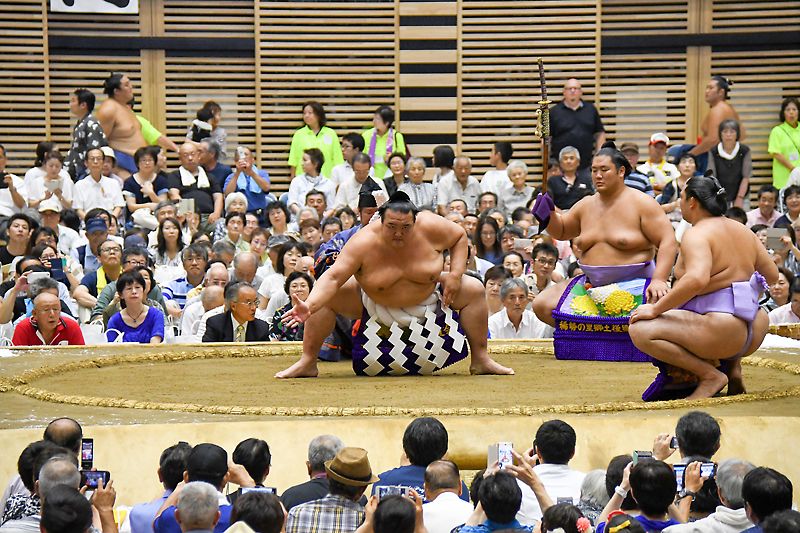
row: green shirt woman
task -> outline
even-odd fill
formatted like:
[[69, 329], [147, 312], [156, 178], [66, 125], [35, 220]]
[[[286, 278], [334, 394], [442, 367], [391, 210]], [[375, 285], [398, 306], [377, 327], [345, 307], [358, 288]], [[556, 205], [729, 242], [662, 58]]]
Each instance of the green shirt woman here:
[[[295, 132], [293, 136], [288, 161], [291, 179], [302, 173], [302, 157], [306, 149], [316, 148], [322, 151], [325, 159], [321, 172], [326, 177], [330, 178], [333, 166], [343, 163], [344, 161], [338, 136], [334, 130], [326, 126], [326, 116], [323, 106], [314, 100], [304, 103], [303, 110], [303, 119], [306, 125]], [[300, 172], [296, 172], [299, 167]]]
[[375, 179], [384, 179], [388, 169], [388, 160], [392, 153], [396, 152], [408, 155], [402, 134], [394, 130], [393, 125], [395, 114], [392, 108], [386, 104], [378, 108], [373, 117], [374, 127], [363, 132], [362, 136], [365, 142], [365, 150], [370, 156], [374, 170]]
[[783, 100], [779, 117], [782, 123], [772, 129], [769, 138], [768, 150], [773, 159], [773, 185], [779, 189], [786, 187], [790, 172], [796, 167], [800, 166], [800, 125], [798, 121], [800, 103], [796, 97], [789, 97]]

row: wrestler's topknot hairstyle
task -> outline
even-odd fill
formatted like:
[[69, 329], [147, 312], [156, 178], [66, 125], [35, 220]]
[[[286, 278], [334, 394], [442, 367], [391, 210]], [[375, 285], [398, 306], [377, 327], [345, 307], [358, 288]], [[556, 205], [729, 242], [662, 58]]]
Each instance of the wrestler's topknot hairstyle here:
[[618, 172], [621, 167], [625, 167], [625, 177], [629, 176], [633, 170], [629, 162], [622, 152], [619, 151], [613, 141], [606, 141], [602, 146], [600, 150], [596, 153], [594, 157], [606, 156], [610, 157]]
[[398, 191], [391, 195], [388, 201], [382, 205], [379, 209], [381, 220], [383, 222], [387, 210], [391, 210], [403, 214], [411, 213], [414, 221], [416, 221], [416, 217], [419, 211], [416, 205], [412, 202], [407, 194], [401, 191]]
[[685, 190], [687, 200], [691, 198], [695, 199], [700, 203], [701, 207], [714, 216], [723, 216], [727, 210], [727, 202], [725, 189], [714, 175], [712, 171], [708, 170], [704, 176], [696, 176], [689, 179], [686, 185]]

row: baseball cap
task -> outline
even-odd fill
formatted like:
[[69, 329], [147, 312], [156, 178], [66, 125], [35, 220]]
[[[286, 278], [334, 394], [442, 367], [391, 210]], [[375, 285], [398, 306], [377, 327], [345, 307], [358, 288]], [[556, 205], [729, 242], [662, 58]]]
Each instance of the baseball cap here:
[[132, 234], [125, 238], [124, 243], [124, 248], [128, 248], [134, 246], [139, 246], [146, 249], [147, 247], [147, 242], [143, 236], [136, 234]]
[[663, 142], [667, 145], [669, 145], [669, 140], [668, 136], [662, 133], [656, 133], [651, 136], [650, 140], [650, 144], [654, 144], [658, 142]]
[[100, 148], [100, 149], [104, 155], [105, 156], [114, 158], [116, 162], [116, 158], [114, 150], [109, 146], [105, 146]]
[[621, 144], [620, 152], [632, 151], [638, 154], [639, 153], [639, 149], [637, 143], [631, 142], [625, 142]]
[[45, 199], [40, 202], [38, 210], [41, 212], [49, 211], [60, 212], [63, 210], [57, 201], [50, 199]]
[[195, 446], [189, 454], [186, 464], [186, 470], [190, 481], [195, 480], [209, 481], [222, 478], [228, 472], [228, 458], [227, 453], [224, 449], [217, 445], [209, 443], [203, 443]]
[[108, 229], [107, 225], [105, 220], [101, 218], [93, 218], [86, 222], [86, 233], [90, 234], [93, 232], [98, 230], [107, 231]]
[[274, 235], [269, 237], [268, 242], [268, 246], [267, 244], [268, 249], [281, 246], [287, 242], [293, 240], [289, 236], [282, 234]]

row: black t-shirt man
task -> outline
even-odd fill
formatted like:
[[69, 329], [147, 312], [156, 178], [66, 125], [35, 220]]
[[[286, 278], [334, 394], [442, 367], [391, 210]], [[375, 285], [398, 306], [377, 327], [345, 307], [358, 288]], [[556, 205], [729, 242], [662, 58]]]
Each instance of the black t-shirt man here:
[[550, 108], [550, 129], [552, 137], [552, 145], [551, 152], [556, 159], [560, 151], [567, 146], [572, 146], [578, 149], [580, 155], [579, 170], [583, 170], [591, 165], [593, 154], [595, 135], [605, 131], [598, 112], [592, 103], [581, 100], [581, 105], [575, 110], [571, 109], [563, 101]]
[[215, 207], [213, 196], [216, 193], [222, 194], [222, 190], [216, 177], [211, 173], [206, 173], [209, 183], [209, 187], [198, 188], [198, 182], [199, 176], [195, 176], [195, 181], [192, 185], [188, 186], [183, 185], [180, 170], [176, 170], [168, 175], [168, 184], [170, 189], [178, 189], [180, 195], [182, 199], [195, 199], [195, 212], [200, 214], [207, 215], [212, 213]]
[[568, 184], [561, 175], [549, 177], [547, 183], [547, 191], [553, 199], [553, 201], [558, 208], [565, 210], [572, 208], [578, 201], [584, 197], [594, 193], [593, 185], [591, 179], [578, 173], [572, 185]]

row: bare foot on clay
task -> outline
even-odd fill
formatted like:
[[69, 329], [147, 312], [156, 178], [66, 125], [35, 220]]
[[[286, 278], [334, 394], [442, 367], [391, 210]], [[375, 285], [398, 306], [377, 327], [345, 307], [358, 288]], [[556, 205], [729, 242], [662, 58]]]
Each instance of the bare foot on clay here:
[[314, 361], [311, 365], [308, 365], [302, 361], [298, 361], [287, 369], [280, 372], [276, 373], [274, 377], [280, 379], [307, 377], [318, 377], [318, 369]]
[[515, 373], [513, 369], [501, 365], [489, 357], [484, 363], [476, 363], [470, 366], [470, 374], [475, 375], [483, 375], [487, 374], [502, 375], [514, 375]]
[[727, 373], [728, 379], [728, 384], [727, 395], [730, 396], [747, 393], [743, 381], [742, 374], [741, 359], [737, 359], [729, 364]]
[[717, 372], [715, 376], [711, 379], [705, 380], [701, 380], [695, 392], [686, 398], [688, 400], [707, 398], [711, 398], [722, 390], [728, 382], [727, 376], [721, 372]]

